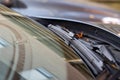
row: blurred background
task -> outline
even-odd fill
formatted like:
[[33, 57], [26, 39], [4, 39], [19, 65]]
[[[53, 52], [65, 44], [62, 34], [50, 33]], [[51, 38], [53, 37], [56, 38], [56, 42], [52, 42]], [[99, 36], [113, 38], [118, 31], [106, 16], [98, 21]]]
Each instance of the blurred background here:
[[23, 15], [30, 17], [35, 17], [40, 18], [44, 17], [54, 18], [60, 18], [76, 20], [88, 22], [92, 22], [108, 24], [116, 24], [120, 25], [120, 4], [120, 0], [0, 0], [3, 4], [12, 9]]
[[3, 4], [12, 9], [23, 15], [30, 17], [35, 17], [40, 18], [44, 17], [54, 18], [60, 18], [76, 20], [88, 22], [92, 22], [108, 24], [116, 24], [120, 25], [120, 4], [120, 0], [0, 0]]
[[97, 3], [101, 5], [105, 5], [111, 8], [118, 10], [120, 10], [120, 0], [67, 0], [70, 1], [77, 3], [83, 1], [84, 3], [84, 1], [88, 2], [92, 2]]

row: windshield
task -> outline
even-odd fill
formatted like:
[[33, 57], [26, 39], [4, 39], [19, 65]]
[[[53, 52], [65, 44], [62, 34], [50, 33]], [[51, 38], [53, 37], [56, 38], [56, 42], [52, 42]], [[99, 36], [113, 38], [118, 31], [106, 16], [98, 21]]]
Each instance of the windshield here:
[[89, 71], [80, 58], [73, 50], [64, 43], [62, 39], [57, 36], [52, 32], [43, 26], [32, 21], [16, 13], [15, 13], [1, 5], [0, 6], [0, 52], [0, 80], [75, 80], [73, 79], [80, 80], [91, 80], [93, 79]]

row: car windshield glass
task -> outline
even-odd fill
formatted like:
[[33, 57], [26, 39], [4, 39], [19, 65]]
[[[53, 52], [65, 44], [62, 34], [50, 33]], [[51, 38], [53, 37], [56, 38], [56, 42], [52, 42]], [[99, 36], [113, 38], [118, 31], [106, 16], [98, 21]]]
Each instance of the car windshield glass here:
[[0, 28], [1, 26], [0, 33], [0, 80], [24, 80], [74, 80], [76, 77], [76, 80], [89, 80], [93, 79], [92, 76], [87, 68], [84, 64], [84, 63], [80, 58], [71, 48], [66, 45], [62, 39], [57, 36], [52, 32], [43, 26], [24, 17], [18, 14], [13, 12], [5, 7], [1, 5], [0, 6]]

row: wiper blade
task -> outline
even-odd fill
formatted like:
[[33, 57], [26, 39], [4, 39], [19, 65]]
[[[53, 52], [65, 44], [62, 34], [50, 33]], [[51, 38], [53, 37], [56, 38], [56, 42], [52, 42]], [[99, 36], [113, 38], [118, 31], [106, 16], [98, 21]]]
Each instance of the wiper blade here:
[[[72, 32], [67, 29], [60, 26], [49, 25], [48, 28], [49, 29], [60, 37], [64, 40], [66, 44], [73, 48], [77, 53], [83, 60], [87, 65], [93, 73], [94, 75], [98, 75], [100, 73], [105, 71], [103, 70], [107, 70], [109, 73], [109, 75], [113, 75], [112, 76], [120, 71], [120, 69], [115, 59], [110, 53], [110, 52], [106, 47], [104, 44], [100, 44], [95, 41], [86, 41], [82, 39], [79, 38], [84, 37], [80, 34], [79, 33], [77, 37], [76, 34]], [[103, 74], [102, 74], [103, 76], [105, 75]]]
[[94, 73], [95, 74], [97, 74], [104, 69], [101, 68], [103, 68], [103, 64], [102, 60], [98, 57], [97, 56], [97, 55], [93, 53], [95, 52], [93, 52], [87, 48], [84, 44], [77, 39], [75, 38], [74, 37], [75, 34], [72, 32], [70, 32], [70, 31], [59, 26], [49, 25], [48, 28], [53, 32], [63, 39], [67, 45], [71, 46], [78, 54], [79, 55], [82, 57], [87, 64], [92, 70]]
[[67, 45], [68, 43], [69, 45], [69, 42], [72, 38], [74, 35], [74, 33], [69, 31], [69, 30], [66, 29], [59, 26], [55, 26], [50, 24], [49, 26], [48, 24], [48, 28], [53, 32], [63, 39]]

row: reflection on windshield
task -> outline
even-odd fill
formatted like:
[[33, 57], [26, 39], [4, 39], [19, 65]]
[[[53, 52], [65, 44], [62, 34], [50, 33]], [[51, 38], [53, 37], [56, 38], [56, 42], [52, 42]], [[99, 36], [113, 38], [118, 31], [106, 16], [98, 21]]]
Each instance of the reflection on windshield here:
[[[0, 63], [0, 72], [3, 72], [4, 69], [4, 73], [0, 75], [1, 80], [21, 80], [21, 78], [23, 78], [27, 80], [74, 80], [76, 77], [76, 80], [91, 80], [92, 78], [88, 71], [86, 67], [81, 60], [75, 53], [72, 49], [65, 44], [62, 39], [61, 39], [55, 35], [50, 31], [42, 26], [43, 25], [38, 25], [33, 22], [30, 20], [20, 16], [15, 16], [7, 15], [3, 13], [1, 13], [0, 17], [0, 28], [1, 26], [0, 33], [1, 33], [0, 37], [10, 44], [11, 46], [0, 48], [0, 56], [1, 54]], [[6, 10], [3, 6], [0, 6], [1, 7], [3, 7], [1, 10]], [[79, 61], [76, 63], [74, 62]]]

